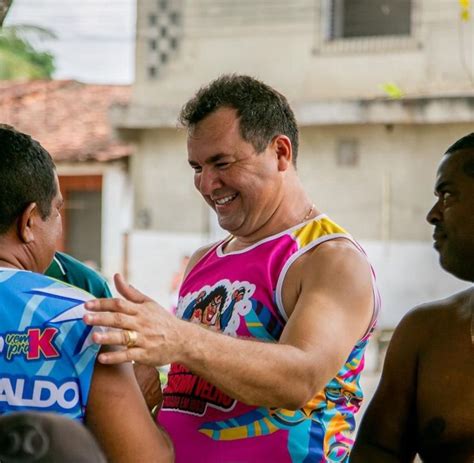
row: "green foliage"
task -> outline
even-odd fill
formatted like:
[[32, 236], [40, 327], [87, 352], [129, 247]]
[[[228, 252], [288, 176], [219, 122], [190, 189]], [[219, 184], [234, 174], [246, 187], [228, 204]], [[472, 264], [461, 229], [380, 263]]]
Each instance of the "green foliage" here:
[[25, 32], [33, 33], [39, 37], [53, 37], [51, 33], [43, 29], [30, 26], [11, 26], [0, 29], [0, 80], [25, 79], [50, 79], [55, 69], [53, 55], [47, 52], [41, 52], [36, 49], [25, 36]]
[[384, 83], [379, 86], [385, 93], [389, 98], [394, 99], [400, 99], [404, 97], [404, 93], [402, 89], [395, 83], [391, 82], [388, 82]]

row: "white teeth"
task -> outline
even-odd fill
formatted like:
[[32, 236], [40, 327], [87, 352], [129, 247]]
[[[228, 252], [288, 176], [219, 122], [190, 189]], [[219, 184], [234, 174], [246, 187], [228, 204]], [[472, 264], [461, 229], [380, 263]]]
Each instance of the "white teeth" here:
[[217, 199], [215, 201], [216, 204], [220, 205], [224, 205], [228, 203], [234, 199], [237, 195], [232, 195], [223, 198]]

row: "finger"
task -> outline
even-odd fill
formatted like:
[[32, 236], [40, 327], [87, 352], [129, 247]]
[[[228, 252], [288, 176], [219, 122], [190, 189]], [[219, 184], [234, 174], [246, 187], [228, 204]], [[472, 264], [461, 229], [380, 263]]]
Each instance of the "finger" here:
[[141, 303], [152, 300], [150, 298], [142, 293], [134, 287], [126, 282], [121, 274], [114, 274], [114, 282], [117, 290], [123, 297], [132, 302], [137, 303]]
[[[114, 330], [103, 332], [94, 332], [92, 335], [92, 339], [94, 343], [101, 345], [114, 345], [125, 346], [129, 343], [130, 339], [129, 335], [126, 333], [131, 330]], [[140, 334], [135, 331], [137, 335], [135, 346], [139, 345]]]
[[103, 364], [116, 364], [125, 363], [133, 361], [138, 361], [142, 357], [142, 353], [143, 349], [139, 348], [130, 348], [126, 349], [108, 352], [100, 353], [98, 357], [98, 361]]
[[116, 312], [125, 314], [130, 315], [137, 315], [137, 308], [135, 304], [131, 302], [122, 299], [114, 298], [110, 298], [108, 299], [95, 299], [85, 302], [85, 308], [90, 311], [107, 312]]
[[99, 326], [113, 328], [118, 328], [124, 330], [136, 330], [136, 326], [135, 319], [131, 316], [120, 313], [114, 312], [103, 312], [95, 313], [89, 312], [83, 315], [83, 320], [85, 324], [92, 326]]

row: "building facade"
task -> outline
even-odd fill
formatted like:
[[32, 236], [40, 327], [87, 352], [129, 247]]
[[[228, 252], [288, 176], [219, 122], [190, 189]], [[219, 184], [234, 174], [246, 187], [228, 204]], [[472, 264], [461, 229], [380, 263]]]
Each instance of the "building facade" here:
[[[224, 73], [244, 73], [262, 79], [286, 95], [293, 107], [301, 129], [301, 137], [298, 166], [300, 177], [317, 205], [364, 243], [377, 267], [385, 308], [382, 324], [393, 326], [411, 305], [459, 288], [460, 284], [439, 269], [431, 245], [431, 227], [423, 220], [434, 199], [432, 192], [436, 168], [444, 150], [459, 137], [474, 130], [474, 28], [471, 11], [450, 0], [295, 0], [291, 2], [280, 0], [137, 0], [136, 76], [130, 104], [113, 107], [112, 121], [123, 137], [136, 143], [137, 151], [130, 164], [134, 189], [134, 219], [135, 247], [140, 248], [138, 235], [170, 236], [169, 250], [181, 233], [206, 241], [220, 234], [212, 214], [194, 189], [186, 154], [186, 133], [177, 127], [177, 115], [181, 106], [202, 85]], [[164, 270], [156, 270], [161, 283], [150, 281], [148, 287], [150, 293], [163, 293], [167, 277]], [[162, 252], [158, 246], [150, 255], [150, 264]], [[188, 251], [181, 243], [175, 253]]]

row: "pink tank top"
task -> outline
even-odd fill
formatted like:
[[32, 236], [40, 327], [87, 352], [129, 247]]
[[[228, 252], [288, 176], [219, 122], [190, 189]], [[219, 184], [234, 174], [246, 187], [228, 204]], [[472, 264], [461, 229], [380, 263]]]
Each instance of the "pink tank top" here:
[[[175, 446], [177, 462], [234, 462], [346, 462], [353, 442], [351, 436], [355, 426], [354, 417], [363, 398], [359, 380], [364, 362], [364, 351], [379, 309], [379, 297], [374, 285], [374, 315], [369, 331], [355, 346], [337, 375], [302, 409], [294, 411], [284, 409], [249, 406], [231, 398], [178, 363], [171, 365], [159, 421], [169, 433]], [[227, 240], [217, 244], [197, 263], [182, 284], [177, 311], [178, 317], [230, 335], [278, 342], [287, 320], [281, 294], [284, 278], [291, 264], [301, 255], [324, 241], [342, 237], [351, 240], [357, 248], [362, 249], [344, 230], [325, 216], [325, 214], [276, 235], [267, 238], [243, 250], [224, 254], [222, 249]]]

